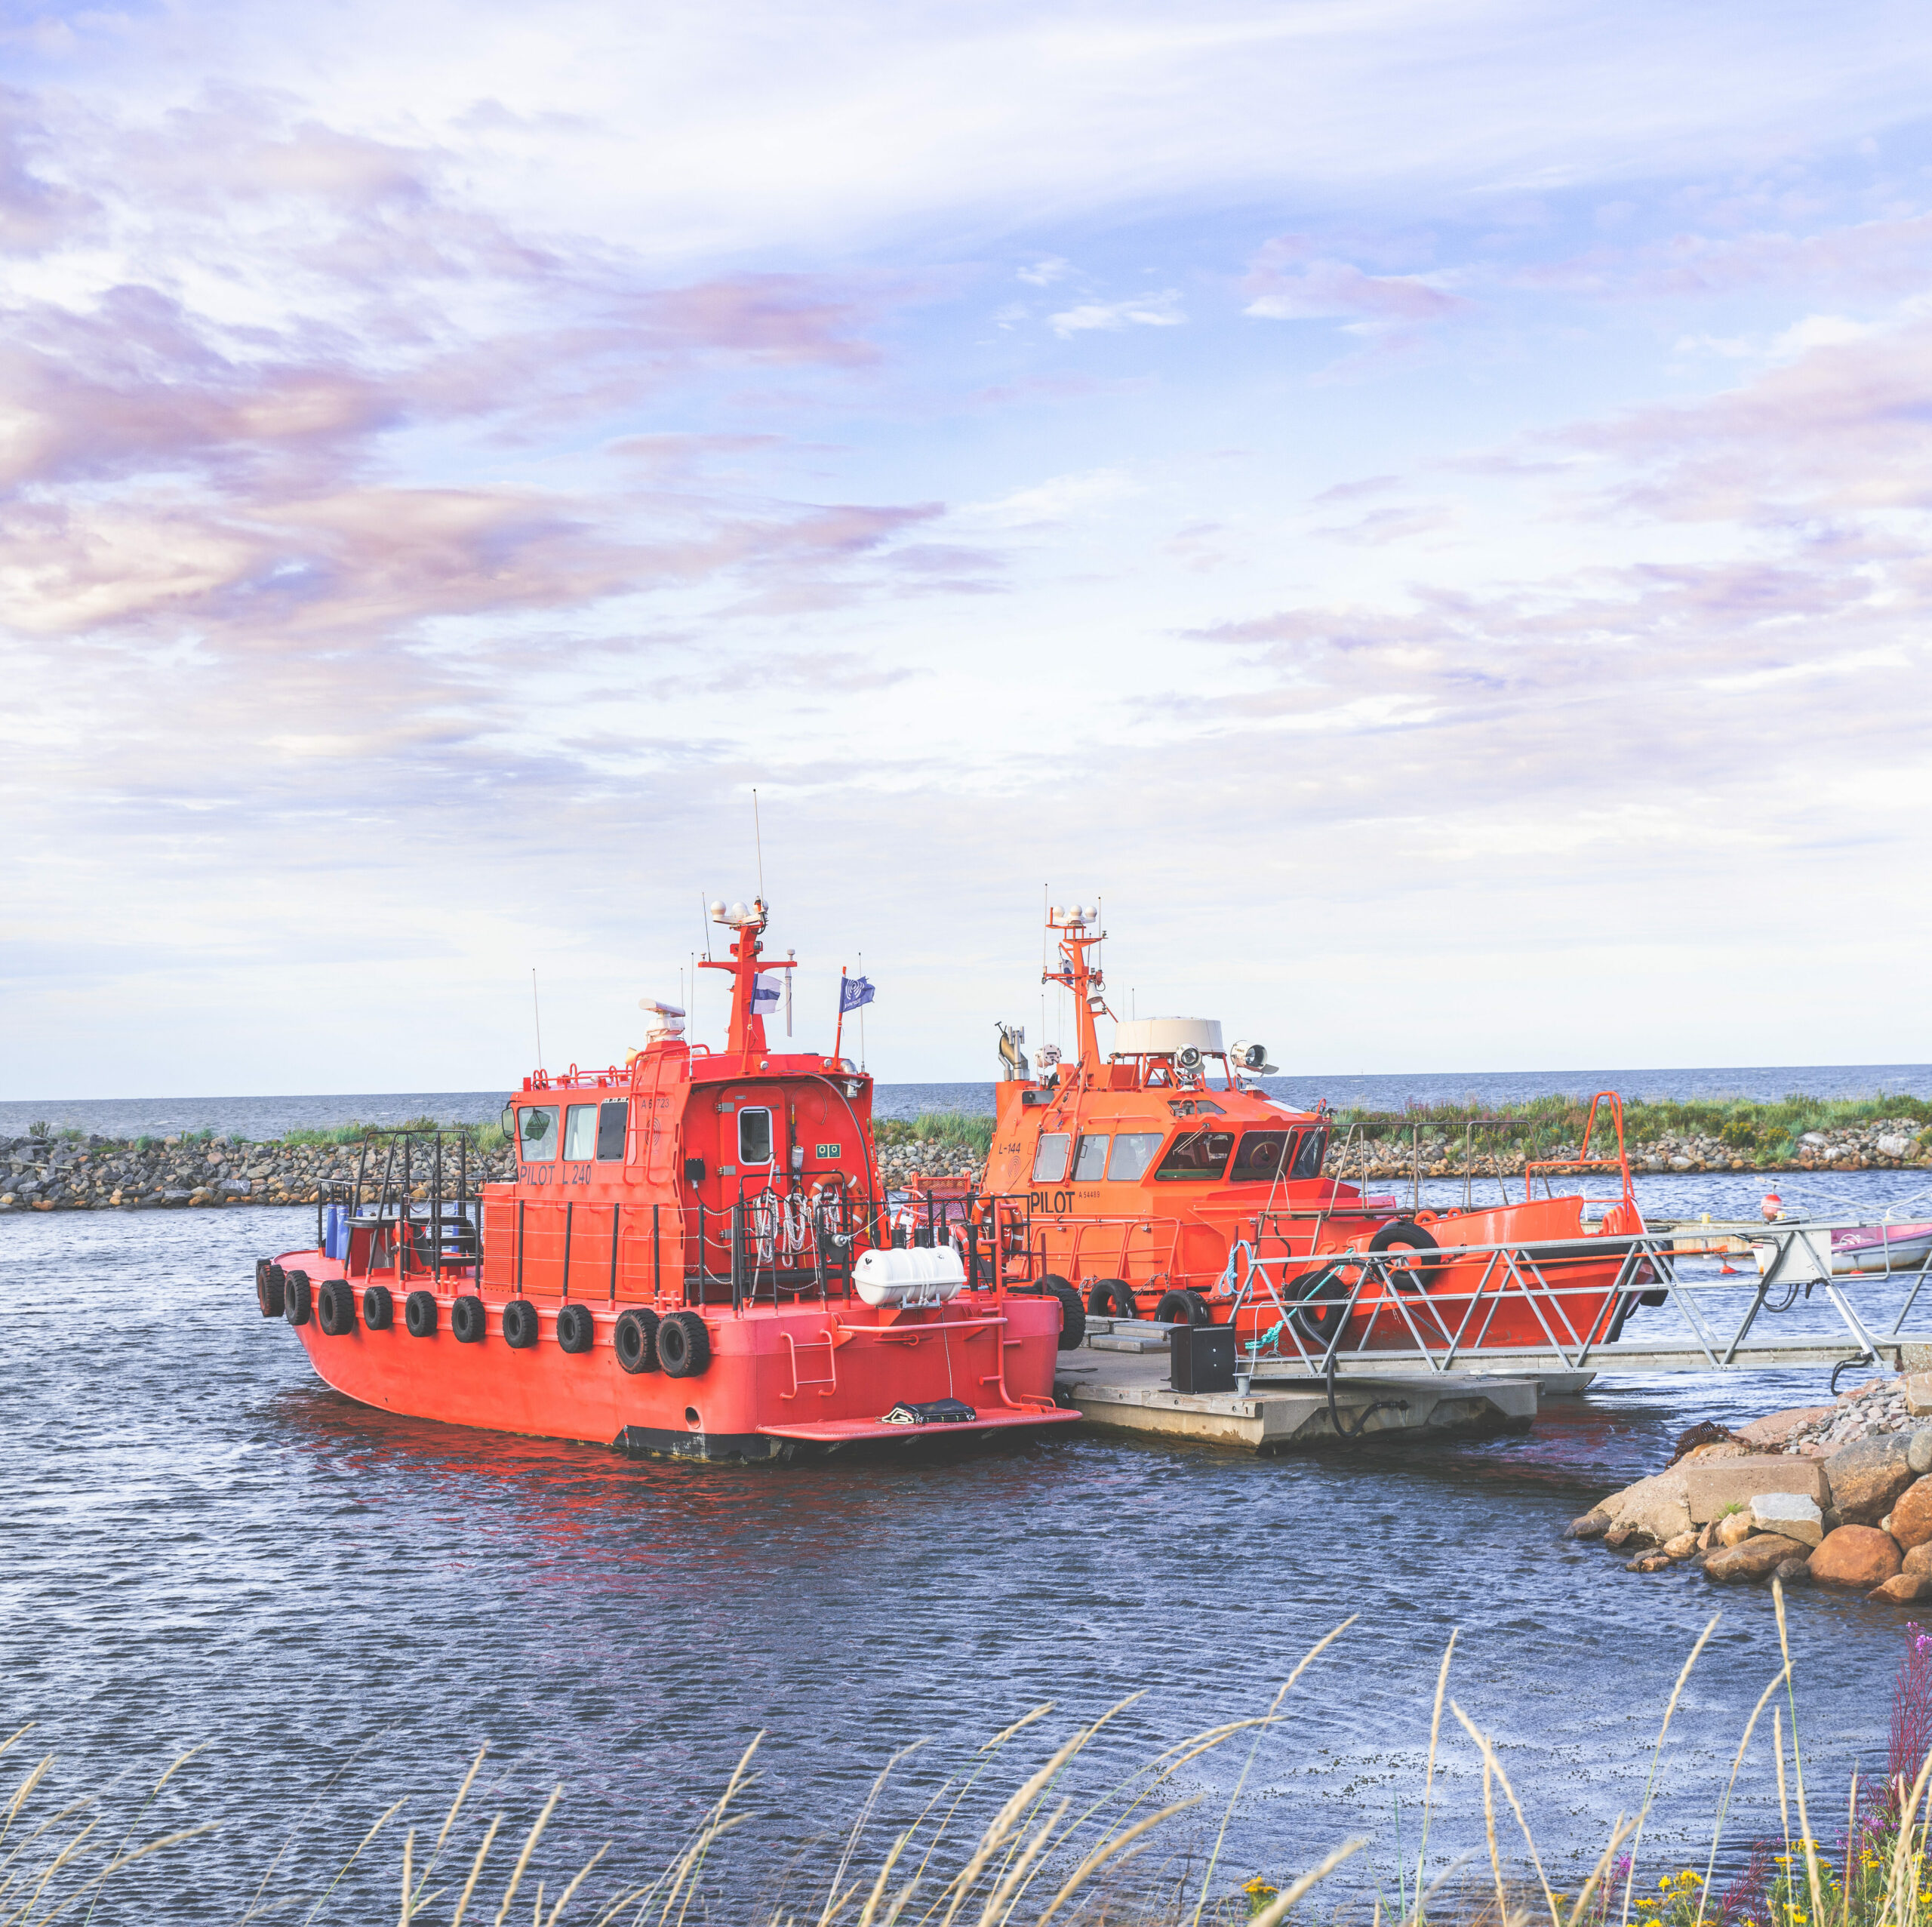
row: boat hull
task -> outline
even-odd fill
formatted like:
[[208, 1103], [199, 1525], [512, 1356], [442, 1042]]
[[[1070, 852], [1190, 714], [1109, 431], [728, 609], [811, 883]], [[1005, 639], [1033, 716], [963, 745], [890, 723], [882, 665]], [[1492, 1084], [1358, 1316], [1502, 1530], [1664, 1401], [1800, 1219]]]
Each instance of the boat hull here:
[[[439, 1291], [435, 1331], [417, 1338], [405, 1329], [400, 1291], [389, 1329], [370, 1330], [360, 1311], [351, 1330], [325, 1334], [315, 1314], [295, 1328], [316, 1374], [334, 1390], [368, 1406], [438, 1422], [604, 1445], [627, 1451], [709, 1461], [770, 1461], [813, 1455], [858, 1444], [1055, 1427], [1079, 1418], [1053, 1402], [1060, 1308], [1051, 1298], [979, 1297], [928, 1310], [893, 1315], [851, 1302], [703, 1312], [712, 1357], [702, 1374], [675, 1378], [660, 1368], [632, 1374], [620, 1366], [612, 1334], [625, 1306], [592, 1305], [595, 1337], [589, 1350], [567, 1353], [555, 1340], [559, 1303], [537, 1303], [537, 1342], [513, 1348], [503, 1335], [504, 1297], [485, 1297], [482, 1338], [460, 1342], [451, 1327], [457, 1288]], [[971, 1424], [908, 1426], [884, 1422], [895, 1405], [958, 1398], [975, 1410]], [[285, 1254], [279, 1264], [306, 1271], [315, 1289], [343, 1270], [314, 1251]]]

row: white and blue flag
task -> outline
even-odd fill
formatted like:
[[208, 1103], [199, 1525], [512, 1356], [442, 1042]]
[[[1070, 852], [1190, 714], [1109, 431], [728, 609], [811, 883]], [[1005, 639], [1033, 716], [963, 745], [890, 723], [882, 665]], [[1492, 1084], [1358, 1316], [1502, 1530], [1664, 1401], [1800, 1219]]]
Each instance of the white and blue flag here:
[[776, 1013], [782, 998], [782, 973], [758, 971], [755, 975], [752, 1005], [752, 1014], [762, 1017]]
[[840, 1012], [841, 1015], [869, 1003], [875, 997], [875, 989], [868, 979], [862, 977], [841, 978]]

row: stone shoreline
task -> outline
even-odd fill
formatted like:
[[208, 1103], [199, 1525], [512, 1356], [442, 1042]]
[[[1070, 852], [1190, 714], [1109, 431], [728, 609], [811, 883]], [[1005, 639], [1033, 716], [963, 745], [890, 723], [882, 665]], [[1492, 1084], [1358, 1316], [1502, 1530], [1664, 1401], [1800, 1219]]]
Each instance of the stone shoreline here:
[[[220, 1137], [165, 1138], [146, 1147], [127, 1141], [26, 1137], [0, 1141], [0, 1215], [30, 1210], [128, 1209], [313, 1204], [326, 1184], [353, 1181], [361, 1155], [360, 1144], [317, 1146], [243, 1143]], [[971, 1148], [929, 1142], [886, 1147], [878, 1154], [881, 1174], [888, 1186], [903, 1186], [916, 1174], [931, 1177], [978, 1176], [983, 1166]], [[509, 1181], [515, 1175], [515, 1161], [506, 1148], [486, 1153], [472, 1148], [469, 1163], [472, 1184]], [[454, 1188], [456, 1172], [454, 1158], [445, 1149], [445, 1188]], [[419, 1183], [411, 1193], [420, 1200], [429, 1198], [430, 1186]], [[380, 1178], [381, 1166], [372, 1153], [369, 1176]]]
[[[321, 1184], [353, 1178], [361, 1146], [251, 1144], [224, 1137], [166, 1137], [143, 1146], [137, 1141], [26, 1137], [0, 1140], [0, 1213], [29, 1209], [129, 1208], [314, 1202]], [[1805, 1134], [1796, 1159], [1774, 1160], [1703, 1137], [1667, 1137], [1632, 1147], [1632, 1170], [1652, 1174], [1816, 1172], [1932, 1167], [1932, 1133], [1906, 1119], [1882, 1119], [1854, 1128]], [[886, 1184], [899, 1187], [919, 1177], [980, 1179], [984, 1158], [970, 1146], [929, 1141], [880, 1147], [877, 1156]], [[1354, 1181], [1401, 1183], [1417, 1170], [1414, 1150], [1398, 1141], [1355, 1141], [1331, 1144], [1324, 1174]], [[1424, 1137], [1420, 1171], [1427, 1177], [1521, 1176], [1525, 1159], [1521, 1151], [1463, 1156], [1460, 1144]], [[506, 1148], [470, 1154], [475, 1182], [506, 1181], [515, 1164]], [[1574, 1155], [1574, 1144], [1540, 1156]]]
[[1825, 1405], [1792, 1408], [1760, 1418], [1734, 1432], [1709, 1423], [1686, 1433], [1666, 1470], [1611, 1495], [1567, 1528], [1566, 1535], [1635, 1553], [1625, 1569], [1654, 1574], [1679, 1565], [1700, 1569], [1712, 1583], [1817, 1584], [1862, 1591], [1873, 1601], [1903, 1605], [1932, 1599], [1932, 1374], [1874, 1379]]

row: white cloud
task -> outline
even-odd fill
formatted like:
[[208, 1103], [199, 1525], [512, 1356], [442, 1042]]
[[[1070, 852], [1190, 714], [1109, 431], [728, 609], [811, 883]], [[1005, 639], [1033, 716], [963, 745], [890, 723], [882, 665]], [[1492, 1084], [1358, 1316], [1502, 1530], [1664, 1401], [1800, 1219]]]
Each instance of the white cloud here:
[[1186, 318], [1180, 310], [1178, 291], [1169, 289], [1151, 297], [1132, 297], [1114, 302], [1084, 303], [1051, 316], [1051, 325], [1056, 333], [1064, 338], [1083, 331], [1116, 330], [1136, 325], [1164, 328], [1180, 325]]

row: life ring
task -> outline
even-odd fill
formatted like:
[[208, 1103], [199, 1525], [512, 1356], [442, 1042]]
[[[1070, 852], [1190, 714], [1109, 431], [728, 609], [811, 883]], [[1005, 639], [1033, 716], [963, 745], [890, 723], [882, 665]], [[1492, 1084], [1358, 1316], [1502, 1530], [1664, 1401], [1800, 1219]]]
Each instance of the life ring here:
[[363, 1322], [370, 1331], [387, 1331], [392, 1328], [394, 1319], [393, 1297], [388, 1287], [373, 1283], [364, 1292], [362, 1303]]
[[528, 1299], [513, 1298], [505, 1304], [502, 1316], [502, 1328], [506, 1341], [512, 1349], [529, 1349], [538, 1344], [541, 1325], [536, 1307]]
[[660, 1326], [658, 1314], [651, 1310], [629, 1310], [619, 1318], [614, 1331], [614, 1345], [620, 1365], [626, 1373], [636, 1374], [658, 1369], [659, 1363], [657, 1346]]
[[312, 1300], [309, 1281], [306, 1273], [298, 1270], [285, 1272], [284, 1283], [284, 1315], [290, 1325], [298, 1327], [309, 1321], [312, 1311]]
[[438, 1303], [432, 1292], [420, 1288], [408, 1294], [405, 1306], [405, 1324], [409, 1334], [417, 1338], [435, 1336], [438, 1324]]
[[1331, 1267], [1300, 1275], [1286, 1286], [1283, 1296], [1294, 1307], [1290, 1315], [1292, 1323], [1306, 1341], [1325, 1350], [1340, 1329], [1347, 1316], [1349, 1290]]
[[559, 1348], [566, 1353], [578, 1355], [591, 1350], [595, 1341], [595, 1320], [587, 1305], [574, 1302], [565, 1304], [559, 1311], [555, 1322], [555, 1334]]
[[356, 1329], [356, 1313], [354, 1289], [345, 1278], [324, 1281], [317, 1294], [316, 1310], [318, 1325], [325, 1335], [334, 1337], [346, 1335]]
[[1212, 1313], [1205, 1301], [1196, 1292], [1183, 1289], [1171, 1289], [1164, 1293], [1158, 1303], [1154, 1316], [1155, 1322], [1169, 1325], [1206, 1326], [1212, 1322]]
[[1401, 1248], [1421, 1254], [1408, 1264], [1392, 1264], [1387, 1269], [1386, 1277], [1398, 1291], [1412, 1292], [1427, 1290], [1430, 1276], [1444, 1262], [1440, 1254], [1438, 1242], [1429, 1232], [1411, 1220], [1400, 1220], [1383, 1227], [1371, 1239], [1367, 1249], [1372, 1254]]
[[657, 1334], [657, 1359], [668, 1375], [680, 1378], [700, 1376], [709, 1368], [712, 1355], [709, 1333], [703, 1320], [695, 1311], [675, 1312], [660, 1321]]
[[451, 1332], [460, 1344], [474, 1344], [483, 1342], [488, 1327], [485, 1307], [479, 1295], [465, 1294], [457, 1297], [451, 1309]]
[[263, 1317], [278, 1318], [284, 1315], [285, 1275], [281, 1267], [268, 1258], [258, 1259], [256, 1268], [256, 1286], [259, 1307]]

